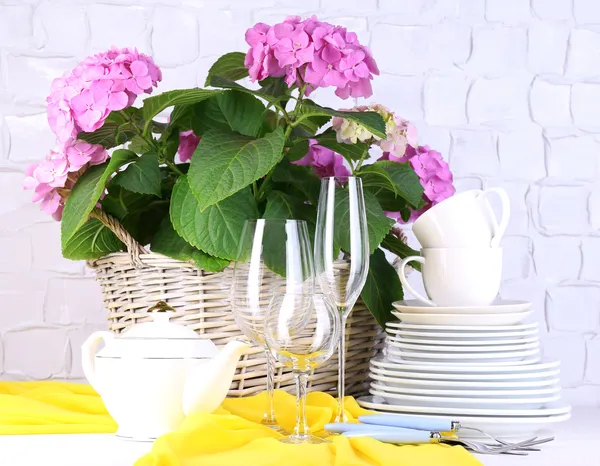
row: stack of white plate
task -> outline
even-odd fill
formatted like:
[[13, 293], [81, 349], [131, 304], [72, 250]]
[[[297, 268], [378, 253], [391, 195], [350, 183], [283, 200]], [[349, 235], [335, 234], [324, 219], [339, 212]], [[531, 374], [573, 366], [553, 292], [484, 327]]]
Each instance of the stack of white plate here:
[[570, 418], [570, 406], [560, 400], [559, 361], [541, 361], [537, 323], [523, 323], [524, 319], [531, 313], [531, 303], [512, 301], [500, 301], [486, 308], [454, 308], [426, 307], [415, 301], [401, 301], [394, 304], [399, 322], [388, 322], [385, 356], [371, 360], [371, 396], [359, 398], [359, 403], [365, 408], [378, 411], [451, 418], [472, 427], [477, 427], [499, 435], [521, 434]]

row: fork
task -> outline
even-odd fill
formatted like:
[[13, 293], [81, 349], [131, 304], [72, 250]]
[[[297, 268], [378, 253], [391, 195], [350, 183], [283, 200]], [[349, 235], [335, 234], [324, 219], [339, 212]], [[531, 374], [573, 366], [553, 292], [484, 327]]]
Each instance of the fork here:
[[366, 424], [381, 426], [399, 427], [422, 430], [444, 432], [452, 432], [457, 433], [462, 430], [471, 430], [481, 433], [495, 442], [504, 445], [514, 445], [514, 443], [507, 442], [496, 437], [480, 429], [462, 425], [459, 421], [455, 421], [448, 419], [433, 418], [422, 416], [409, 416], [397, 414], [377, 414], [375, 415], [367, 415], [359, 416], [359, 421]]
[[342, 435], [349, 438], [366, 437], [372, 438], [386, 443], [403, 444], [419, 444], [434, 443], [459, 444], [479, 454], [508, 454], [527, 455], [527, 451], [518, 451], [519, 448], [527, 445], [535, 439], [530, 439], [516, 444], [502, 445], [490, 445], [478, 442], [450, 437], [445, 437], [439, 432], [434, 432], [402, 428], [389, 428], [383, 429], [373, 426], [371, 430], [366, 429], [352, 430], [346, 431]]

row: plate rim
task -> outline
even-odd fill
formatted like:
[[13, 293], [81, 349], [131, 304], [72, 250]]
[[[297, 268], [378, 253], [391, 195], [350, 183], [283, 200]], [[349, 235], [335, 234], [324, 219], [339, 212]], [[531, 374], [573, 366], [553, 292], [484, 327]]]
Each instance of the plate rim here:
[[[421, 379], [413, 377], [396, 377], [378, 373], [379, 372], [374, 372], [372, 367], [369, 376], [372, 380], [380, 380], [381, 382], [398, 383], [403, 383], [406, 385], [425, 385], [430, 384], [434, 387], [445, 386], [454, 386], [458, 388], [467, 388], [470, 386], [482, 386], [485, 384], [491, 384], [493, 388], [493, 383], [506, 383], [506, 381], [501, 379], [497, 380], [491, 380], [487, 381], [483, 380], [457, 380]], [[561, 384], [560, 383], [560, 377], [556, 377], [546, 380], [542, 379], [543, 382], [547, 382], [542, 385], [529, 385], [535, 387], [539, 386], [543, 387]], [[515, 388], [524, 387], [520, 385], [515, 386], [515, 384], [527, 384], [527, 382], [520, 381], [515, 381], [510, 388]], [[508, 386], [512, 385], [509, 381]]]
[[551, 403], [560, 400], [561, 396], [560, 393], [552, 396], [533, 398], [509, 398], [505, 399], [497, 398], [478, 398], [438, 396], [420, 396], [416, 395], [382, 392], [378, 390], [370, 388], [369, 391], [372, 395], [383, 397], [389, 397], [402, 400], [402, 399], [406, 399], [425, 403], [434, 401], [446, 403], [454, 403], [459, 404], [463, 403], [468, 404], [483, 404], [485, 403], [503, 405], [504, 404], [516, 404], [514, 405], [532, 403]]
[[[489, 352], [493, 353], [521, 351], [517, 348], [521, 347], [523, 351], [530, 349], [539, 348], [540, 344], [539, 340], [522, 344], [504, 345], [459, 345], [455, 346], [451, 345], [437, 345], [415, 344], [404, 341], [400, 342], [387, 340], [386, 343], [392, 347], [399, 348], [407, 348], [421, 352], [433, 352], [437, 350], [452, 353], [468, 353]], [[425, 348], [427, 346], [431, 347], [426, 349]], [[401, 345], [409, 345], [407, 346], [399, 346]]]
[[388, 349], [388, 352], [394, 355], [401, 357], [427, 359], [438, 359], [446, 361], [454, 359], [466, 359], [483, 360], [490, 359], [511, 358], [524, 357], [539, 353], [539, 346], [532, 349], [517, 351], [482, 353], [457, 353], [449, 354], [441, 352], [411, 352], [396, 350], [393, 348]]
[[513, 331], [537, 329], [539, 333], [539, 325], [537, 321], [527, 323], [508, 325], [490, 325], [486, 326], [468, 325], [444, 325], [422, 324], [415, 324], [399, 322], [389, 322], [385, 324], [395, 328], [401, 329], [405, 328], [415, 330], [423, 329], [424, 330], [444, 330], [463, 331], [469, 333], [479, 333], [483, 331], [489, 332]]
[[[556, 376], [560, 384], [560, 369], [549, 369], [538, 374], [547, 374], [534, 377], [527, 373], [501, 374], [461, 373], [444, 374], [436, 373], [424, 373], [405, 371], [396, 371], [375, 366], [370, 366], [370, 373], [380, 376], [391, 378], [396, 377], [395, 375], [388, 375], [380, 373], [379, 371], [384, 371], [388, 373], [398, 372], [399, 378], [413, 380], [417, 380], [425, 382], [440, 381], [450, 381], [448, 382], [480, 380], [476, 378], [479, 377], [488, 381], [501, 380], [500, 377], [509, 377], [509, 380], [532, 379], [542, 379]], [[441, 377], [449, 377], [447, 380]], [[406, 376], [407, 373], [411, 375]]]
[[512, 345], [540, 342], [540, 338], [537, 336], [533, 336], [528, 338], [500, 340], [490, 340], [485, 338], [469, 340], [461, 340], [457, 339], [453, 340], [438, 340], [432, 339], [406, 338], [406, 335], [395, 336], [389, 334], [385, 337], [394, 342], [399, 343], [416, 344], [434, 346], [482, 346], [480, 342], [488, 342], [490, 346], [499, 346], [497, 347]]
[[[416, 366], [419, 367], [423, 367], [421, 371], [438, 373], [441, 372], [464, 372], [476, 368], [475, 372], [508, 372], [511, 370], [518, 372], [525, 372], [525, 369], [530, 368], [530, 366], [547, 366], [548, 369], [562, 366], [560, 360], [543, 361], [543, 359], [538, 362], [530, 364], [515, 366], [498, 366], [494, 367], [476, 366], [469, 367], [467, 366], [450, 366], [444, 365], [444, 370], [441, 371], [437, 370], [432, 371], [432, 366], [430, 365]], [[390, 361], [382, 361], [386, 364], [392, 364], [405, 367], [410, 372], [415, 369], [414, 365], [398, 363]], [[378, 357], [371, 359], [371, 362], [376, 364], [381, 362], [384, 358]], [[477, 370], [477, 368], [482, 369], [487, 369], [485, 370]], [[543, 367], [538, 370], [547, 369]]]
[[[534, 303], [527, 301], [521, 300], [497, 299], [492, 303], [488, 305], [468, 306], [430, 306], [416, 299], [412, 299], [408, 300], [400, 300], [392, 302], [392, 306], [397, 309], [397, 306], [415, 309], [445, 309], [443, 310], [453, 309], [458, 311], [466, 309], [468, 310], [492, 308], [497, 307], [504, 308], [508, 307], [508, 308], [521, 306], [528, 307], [532, 307]], [[500, 304], [494, 304], [494, 303], [503, 302]], [[406, 303], [404, 304], [398, 304], [400, 303]], [[415, 303], [413, 304], [407, 304], [409, 303]]]
[[[492, 423], [496, 422], [501, 423], [508, 424], [512, 422], [517, 422], [528, 421], [533, 424], [535, 419], [536, 421], [543, 420], [550, 418], [559, 418], [568, 415], [568, 420], [571, 416], [572, 406], [567, 403], [561, 408], [550, 408], [547, 410], [552, 410], [567, 409], [567, 411], [561, 412], [555, 414], [541, 415], [529, 415], [525, 416], [513, 415], [504, 416], [484, 415], [465, 415], [452, 413], [448, 413], [458, 419], [456, 420], [467, 419], [476, 422]], [[398, 405], [391, 405], [368, 401], [361, 399], [366, 397], [373, 398], [370, 394], [356, 399], [358, 404], [362, 407], [362, 403], [374, 405], [379, 405], [385, 408], [398, 408]], [[421, 415], [432, 416], [438, 418], [447, 418], [449, 414], [443, 415], [439, 415], [428, 413], [423, 413], [417, 414], [413, 411], [413, 416], [417, 416]], [[399, 409], [393, 409], [397, 412], [403, 412]], [[375, 409], [371, 408], [367, 407], [367, 409]], [[409, 412], [405, 414], [411, 415]], [[553, 421], [557, 422], [561, 421]]]
[[[561, 386], [556, 385], [545, 388], [539, 388], [528, 390], [526, 390], [515, 388], [503, 390], [496, 390], [492, 389], [488, 390], [480, 390], [470, 389], [466, 387], [458, 387], [459, 390], [437, 389], [435, 388], [422, 390], [424, 394], [431, 391], [444, 393], [430, 393], [430, 395], [438, 395], [442, 397], [447, 396], [455, 397], [459, 393], [451, 393], [456, 391], [469, 392], [469, 395], [464, 395], [464, 399], [470, 396], [480, 397], [485, 397], [486, 393], [495, 392], [500, 392], [504, 391], [509, 392], [532, 392], [531, 395], [527, 395], [527, 393], [518, 393], [506, 394], [506, 396], [530, 396], [560, 393], [562, 390]], [[370, 388], [382, 392], [412, 395], [410, 392], [399, 392], [395, 390], [419, 390], [421, 389], [401, 388], [379, 384], [377, 380], [370, 383]], [[491, 399], [495, 396], [503, 396], [499, 393], [495, 393], [494, 395], [489, 395]], [[541, 391], [543, 393], [537, 393]], [[461, 398], [463, 397], [461, 392]]]

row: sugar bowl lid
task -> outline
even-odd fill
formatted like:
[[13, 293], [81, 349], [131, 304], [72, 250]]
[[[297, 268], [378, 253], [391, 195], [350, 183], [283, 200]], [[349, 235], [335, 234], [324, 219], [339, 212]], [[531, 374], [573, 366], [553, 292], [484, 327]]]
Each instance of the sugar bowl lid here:
[[133, 357], [147, 359], [213, 358], [219, 351], [212, 341], [203, 339], [190, 328], [183, 325], [170, 322], [170, 318], [175, 315], [175, 310], [161, 301], [148, 310], [153, 319], [148, 322], [135, 324], [122, 334], [117, 336], [111, 341], [98, 353], [96, 357], [111, 358]]

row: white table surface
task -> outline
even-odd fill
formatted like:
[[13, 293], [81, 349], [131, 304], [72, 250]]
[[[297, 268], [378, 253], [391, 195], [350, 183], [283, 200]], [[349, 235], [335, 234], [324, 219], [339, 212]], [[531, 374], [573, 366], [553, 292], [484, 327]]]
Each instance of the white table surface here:
[[[0, 466], [130, 466], [141, 456], [151, 448], [151, 444], [124, 441], [108, 434], [81, 434], [77, 435], [41, 435], [19, 436], [0, 436]], [[600, 408], [575, 408], [571, 419], [567, 422], [558, 425], [553, 433], [557, 439], [553, 442], [542, 446], [542, 451], [530, 453], [526, 458], [506, 455], [479, 455], [478, 457], [485, 466], [546, 466], [550, 465], [579, 466], [600, 466]]]

